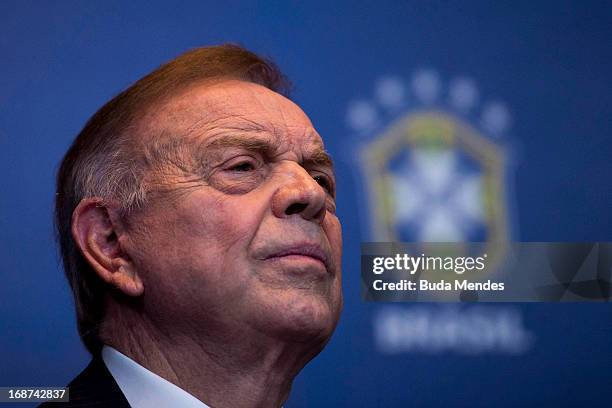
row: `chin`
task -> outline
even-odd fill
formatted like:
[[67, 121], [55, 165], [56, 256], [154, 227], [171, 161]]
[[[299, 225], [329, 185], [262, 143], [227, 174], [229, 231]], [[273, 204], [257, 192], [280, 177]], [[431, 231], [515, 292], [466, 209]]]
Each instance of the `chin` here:
[[278, 316], [280, 319], [278, 328], [280, 336], [288, 340], [296, 342], [314, 342], [319, 341], [323, 344], [325, 344], [335, 329], [338, 319], [339, 311], [332, 310], [329, 302], [317, 296], [303, 296], [303, 295], [280, 307]]

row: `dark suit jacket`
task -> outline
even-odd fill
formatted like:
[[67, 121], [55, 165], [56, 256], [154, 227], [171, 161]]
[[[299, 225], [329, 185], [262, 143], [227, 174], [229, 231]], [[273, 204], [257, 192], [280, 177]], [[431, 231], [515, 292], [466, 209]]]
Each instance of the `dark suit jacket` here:
[[38, 408], [83, 408], [87, 407], [104, 408], [131, 408], [125, 397], [104, 363], [101, 357], [96, 357], [90, 363], [69, 385], [69, 402], [42, 403]]

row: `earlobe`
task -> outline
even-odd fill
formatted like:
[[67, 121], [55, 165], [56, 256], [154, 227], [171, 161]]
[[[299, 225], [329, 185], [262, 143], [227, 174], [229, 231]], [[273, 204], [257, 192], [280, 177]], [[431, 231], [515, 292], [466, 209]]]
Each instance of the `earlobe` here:
[[134, 297], [140, 296], [144, 291], [144, 285], [129, 256], [122, 247], [120, 238], [124, 233], [120, 218], [116, 215], [119, 209], [98, 197], [82, 199], [73, 212], [72, 221], [72, 234], [77, 246], [84, 257], [101, 279], [127, 295]]
[[128, 296], [137, 297], [143, 294], [144, 290], [144, 286], [140, 277], [133, 268], [132, 263], [126, 263], [121, 259], [117, 259], [119, 265], [116, 269], [116, 272], [112, 274], [111, 281], [110, 283]]

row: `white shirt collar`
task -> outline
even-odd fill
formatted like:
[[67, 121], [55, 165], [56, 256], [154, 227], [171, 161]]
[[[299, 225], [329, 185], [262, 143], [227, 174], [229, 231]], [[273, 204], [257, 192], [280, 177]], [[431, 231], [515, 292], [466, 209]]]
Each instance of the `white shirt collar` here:
[[184, 390], [145, 368], [110, 346], [104, 346], [102, 350], [102, 357], [107, 367], [132, 408], [211, 408]]

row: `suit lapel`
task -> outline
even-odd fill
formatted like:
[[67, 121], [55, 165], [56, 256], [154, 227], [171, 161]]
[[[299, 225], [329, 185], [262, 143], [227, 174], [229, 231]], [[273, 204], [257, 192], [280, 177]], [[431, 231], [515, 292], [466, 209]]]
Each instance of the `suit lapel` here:
[[101, 357], [95, 357], [85, 369], [68, 385], [69, 389], [69, 402], [65, 403], [46, 403], [38, 406], [44, 408], [58, 407], [73, 408], [83, 408], [87, 407], [106, 408], [131, 408], [122, 392], [104, 363]]

